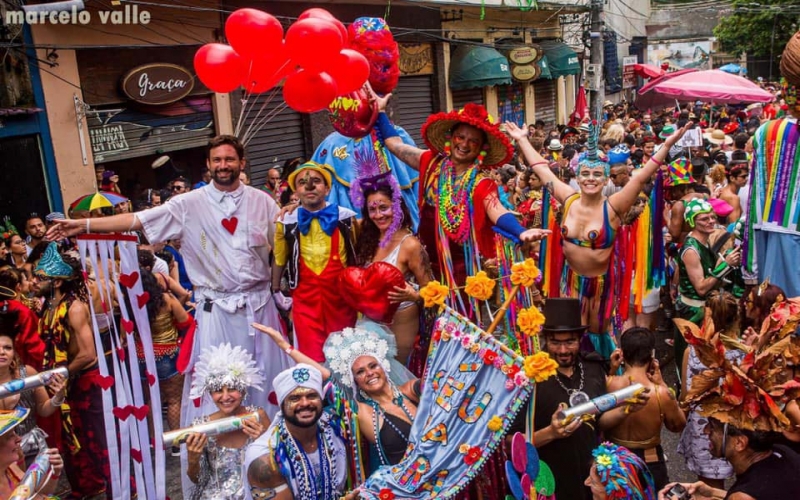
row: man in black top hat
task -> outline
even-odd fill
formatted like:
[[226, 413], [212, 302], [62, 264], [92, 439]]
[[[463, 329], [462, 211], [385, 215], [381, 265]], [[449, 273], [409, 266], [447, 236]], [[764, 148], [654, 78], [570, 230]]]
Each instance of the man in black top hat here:
[[[536, 445], [540, 457], [551, 469], [556, 481], [556, 498], [577, 499], [592, 499], [591, 490], [583, 485], [583, 481], [589, 474], [592, 461], [592, 451], [598, 444], [599, 431], [617, 426], [627, 417], [628, 413], [641, 409], [643, 404], [630, 405], [626, 411], [625, 407], [620, 407], [602, 414], [596, 422], [583, 423], [581, 419], [565, 422], [555, 416], [559, 409], [584, 403], [606, 393], [606, 372], [601, 359], [596, 353], [584, 354], [580, 352], [581, 340], [589, 326], [581, 324], [581, 305], [577, 298], [548, 298], [544, 307], [545, 323], [543, 327], [544, 350], [558, 363], [557, 375], [536, 386], [534, 427]], [[644, 395], [642, 400], [645, 404], [648, 396]]]

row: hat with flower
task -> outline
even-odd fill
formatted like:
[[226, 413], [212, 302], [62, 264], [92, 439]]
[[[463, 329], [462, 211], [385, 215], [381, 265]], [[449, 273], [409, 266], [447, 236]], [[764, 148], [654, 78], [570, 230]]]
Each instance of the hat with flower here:
[[[800, 338], [797, 334], [800, 323], [800, 298], [782, 300], [772, 306], [770, 313], [761, 326], [758, 343], [751, 347], [733, 341], [718, 331], [708, 313], [702, 327], [683, 319], [674, 319], [677, 327], [695, 351], [700, 360], [707, 368], [696, 376], [687, 392], [684, 405], [696, 408], [700, 415], [727, 423], [741, 430], [779, 432], [789, 429], [791, 423], [782, 410], [785, 404], [800, 397], [800, 383], [794, 380], [790, 366], [800, 363]], [[728, 350], [744, 351], [744, 356], [731, 356]]]
[[689, 169], [689, 162], [684, 156], [668, 164], [668, 175], [664, 177], [664, 187], [668, 188], [688, 184], [692, 184], [696, 182]]
[[492, 116], [488, 112], [484, 106], [468, 102], [463, 109], [447, 112], [442, 112], [431, 115], [422, 127], [421, 134], [428, 148], [438, 153], [447, 153], [450, 146], [450, 136], [456, 125], [463, 123], [479, 129], [485, 134], [488, 145], [485, 151], [486, 154], [482, 161], [482, 168], [491, 169], [510, 162], [513, 154], [513, 148], [508, 137], [502, 132]]
[[605, 489], [606, 498], [611, 499], [653, 500], [657, 497], [652, 475], [643, 460], [626, 448], [609, 442], [605, 442], [592, 451], [597, 473]]
[[225, 387], [238, 390], [244, 393], [248, 387], [253, 387], [259, 390], [263, 390], [261, 386], [264, 380], [251, 354], [240, 346], [232, 347], [230, 343], [224, 343], [217, 346], [210, 346], [204, 349], [200, 354], [195, 365], [190, 395], [192, 399], [201, 397], [207, 392], [217, 391]]
[[0, 233], [3, 239], [10, 239], [14, 235], [19, 235], [17, 228], [13, 224], [9, 216], [5, 216], [0, 224]]

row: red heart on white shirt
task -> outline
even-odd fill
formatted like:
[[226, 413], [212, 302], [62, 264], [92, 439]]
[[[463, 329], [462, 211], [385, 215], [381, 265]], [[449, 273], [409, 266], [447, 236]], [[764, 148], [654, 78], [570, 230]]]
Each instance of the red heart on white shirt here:
[[228, 219], [222, 219], [221, 223], [224, 228], [232, 235], [234, 234], [238, 225], [238, 220], [236, 217], [232, 217]]

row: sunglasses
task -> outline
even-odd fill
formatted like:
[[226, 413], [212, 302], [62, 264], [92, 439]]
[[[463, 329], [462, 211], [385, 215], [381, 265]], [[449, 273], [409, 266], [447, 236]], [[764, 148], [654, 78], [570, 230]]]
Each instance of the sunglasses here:
[[185, 186], [179, 185], [175, 185], [172, 187], [172, 191], [181, 190], [185, 189]]

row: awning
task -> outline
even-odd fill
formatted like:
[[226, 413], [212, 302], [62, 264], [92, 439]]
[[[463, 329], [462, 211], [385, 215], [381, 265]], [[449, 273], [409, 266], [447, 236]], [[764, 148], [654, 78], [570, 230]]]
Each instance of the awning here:
[[550, 68], [549, 61], [545, 54], [536, 64], [541, 68], [541, 74], [538, 79], [553, 79]]
[[577, 53], [564, 43], [556, 41], [544, 41], [542, 42], [537, 42], [544, 50], [545, 57], [548, 59], [549, 70], [553, 78], [569, 75], [578, 75], [581, 71]]
[[490, 86], [512, 84], [510, 65], [506, 57], [492, 47], [459, 45], [455, 49], [451, 55], [449, 74], [449, 87], [455, 90]]

